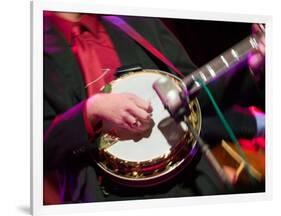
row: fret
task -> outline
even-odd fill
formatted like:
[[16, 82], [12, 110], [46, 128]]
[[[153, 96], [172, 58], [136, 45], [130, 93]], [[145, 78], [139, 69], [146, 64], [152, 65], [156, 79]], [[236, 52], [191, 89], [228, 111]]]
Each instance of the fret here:
[[223, 55], [225, 59], [228, 63], [228, 67], [226, 68], [230, 68], [237, 60], [238, 59], [234, 57], [233, 53], [234, 52], [230, 50], [232, 49], [229, 50], [224, 53], [223, 54]]
[[[196, 75], [194, 74], [191, 75], [193, 82], [194, 80], [194, 84], [198, 87], [200, 87], [200, 85], [197, 81], [197, 79], [200, 79], [194, 76]], [[198, 74], [200, 73], [195, 73]]]
[[233, 48], [237, 53], [240, 59], [241, 58], [242, 58], [250, 52], [248, 51], [252, 51], [252, 50], [257, 48], [257, 42], [255, 37], [253, 36], [249, 36], [251, 37], [248, 37], [242, 41], [238, 44], [233, 47]]
[[195, 81], [199, 79], [207, 84], [233, 67], [239, 63], [244, 61], [247, 57], [250, 52], [258, 48], [258, 39], [259, 35], [254, 35], [246, 38], [231, 48], [201, 67], [195, 71], [190, 75], [183, 80], [186, 83], [190, 83], [191, 78], [194, 82], [192, 87], [191, 85], [190, 92], [191, 94], [195, 92], [201, 88], [200, 84]]
[[216, 58], [209, 62], [206, 66], [211, 71], [208, 73], [212, 73], [213, 75], [213, 76], [209, 78], [213, 79], [218, 75], [220, 71], [225, 70], [227, 68], [224, 63], [221, 59], [222, 58], [217, 57], [219, 58]]
[[206, 67], [212, 77], [215, 77], [216, 75], [216, 73], [212, 67], [208, 64], [207, 63]]
[[250, 44], [251, 44], [253, 48], [257, 49], [258, 47], [258, 43], [254, 37], [250, 37], [249, 42], [250, 40]]
[[234, 58], [238, 61], [240, 57], [239, 56], [239, 55], [235, 49], [231, 49], [231, 53]]
[[199, 71], [200, 76], [205, 83], [207, 80], [207, 79], [205, 75], [201, 70], [200, 73]]
[[223, 62], [226, 66], [228, 69], [229, 67], [229, 65], [227, 61], [223, 55], [220, 56], [220, 57]]

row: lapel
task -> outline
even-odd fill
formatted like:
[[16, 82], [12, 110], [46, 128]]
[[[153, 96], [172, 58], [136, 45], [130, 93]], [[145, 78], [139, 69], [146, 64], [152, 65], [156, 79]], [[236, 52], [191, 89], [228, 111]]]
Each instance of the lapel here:
[[[67, 94], [64, 95], [70, 95], [70, 105], [77, 103], [85, 98], [86, 96], [85, 88], [84, 87], [82, 74], [78, 63], [75, 57], [72, 52], [70, 47], [62, 36], [53, 26], [50, 18], [44, 16], [44, 41], [43, 39], [44, 47], [44, 54], [47, 58], [51, 59], [52, 67], [56, 67], [56, 70], [49, 70], [44, 72], [49, 74], [44, 74], [44, 86], [45, 84], [45, 78], [47, 79], [46, 84], [50, 79], [54, 80], [54, 77], [60, 80], [54, 84], [53, 88], [60, 89], [63, 87]], [[55, 86], [59, 84], [61, 86]]]
[[[78, 63], [69, 46], [61, 34], [54, 28], [50, 18], [48, 16], [44, 18], [44, 55], [52, 61], [49, 62], [55, 70], [44, 70], [44, 86], [51, 83], [51, 87], [47, 88], [51, 91], [52, 97], [58, 97], [63, 98], [63, 102], [64, 106], [60, 108], [63, 110], [70, 107], [86, 98], [86, 92], [84, 87], [84, 83], [81, 71]], [[132, 39], [108, 22], [101, 20], [111, 38], [120, 59], [121, 64], [124, 65], [141, 64], [143, 68], [158, 69], [159, 67], [156, 60], [152, 57], [139, 45]], [[134, 26], [134, 22], [129, 19], [131, 25]], [[53, 83], [54, 79], [60, 80]], [[137, 27], [136, 29], [140, 31]]]
[[[137, 64], [141, 65], [145, 69], [159, 69], [159, 66], [163, 64], [151, 54], [142, 47], [137, 42], [115, 26], [105, 20], [101, 19], [101, 21], [110, 36], [113, 43], [120, 59], [121, 65], [133, 65]], [[143, 33], [145, 30], [145, 26], [138, 26], [139, 21], [134, 18], [126, 17], [124, 15], [123, 19], [129, 23], [133, 28], [140, 33]], [[152, 40], [151, 42], [152, 44], [156, 41]]]

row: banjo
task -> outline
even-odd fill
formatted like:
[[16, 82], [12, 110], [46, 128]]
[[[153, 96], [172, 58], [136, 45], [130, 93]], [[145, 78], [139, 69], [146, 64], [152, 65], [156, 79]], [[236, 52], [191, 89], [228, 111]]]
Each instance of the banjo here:
[[[207, 84], [216, 79], [222, 75], [247, 59], [248, 55], [258, 48], [258, 42], [262, 34], [256, 34], [248, 37], [195, 71], [182, 80], [176, 76], [163, 71], [146, 69], [136, 72], [128, 73], [109, 83], [110, 88], [110, 92], [119, 93], [129, 92], [138, 96], [145, 100], [150, 102], [153, 108], [153, 126], [150, 132], [142, 137], [132, 134], [125, 130], [115, 128], [108, 122], [104, 122], [103, 127], [103, 133], [100, 138], [98, 144], [98, 150], [95, 156], [97, 164], [111, 179], [120, 184], [132, 187], [146, 187], [156, 185], [167, 181], [175, 176], [193, 160], [198, 151], [198, 146], [194, 138], [189, 130], [173, 120], [169, 113], [164, 107], [161, 101], [152, 86], [154, 82], [164, 77], [172, 80], [179, 89], [181, 89], [181, 83], [190, 80], [196, 81], [198, 79]], [[187, 117], [190, 121], [198, 134], [200, 133], [202, 120], [199, 101], [195, 98], [184, 105], [189, 107], [190, 113]], [[197, 92], [201, 87], [199, 83], [193, 82], [189, 90], [190, 94]]]

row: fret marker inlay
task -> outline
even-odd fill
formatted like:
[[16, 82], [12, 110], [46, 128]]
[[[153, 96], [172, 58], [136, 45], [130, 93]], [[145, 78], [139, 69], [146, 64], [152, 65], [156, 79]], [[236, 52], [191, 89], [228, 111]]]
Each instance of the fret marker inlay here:
[[208, 63], [202, 66], [196, 70], [191, 74], [188, 77], [184, 78], [184, 83], [190, 87], [189, 91], [191, 95], [196, 93], [201, 87], [201, 83], [198, 82], [199, 80], [207, 84], [211, 83], [212, 81], [216, 79], [220, 76], [228, 72], [231, 67], [234, 71], [236, 65], [246, 60], [249, 55], [253, 50], [258, 48], [260, 39], [260, 35], [251, 35], [246, 38], [221, 54], [217, 57], [213, 59]]
[[210, 65], [206, 65], [207, 70], [208, 70], [212, 77], [215, 77], [216, 75], [215, 71], [213, 69]]
[[208, 81], [207, 80], [206, 76], [205, 75], [201, 70], [199, 73], [204, 82]]
[[220, 57], [223, 62], [226, 66], [227, 67], [229, 67], [229, 65], [227, 61], [222, 54]]
[[231, 49], [231, 52], [232, 56], [238, 60], [239, 60], [239, 56], [237, 52], [233, 49]]

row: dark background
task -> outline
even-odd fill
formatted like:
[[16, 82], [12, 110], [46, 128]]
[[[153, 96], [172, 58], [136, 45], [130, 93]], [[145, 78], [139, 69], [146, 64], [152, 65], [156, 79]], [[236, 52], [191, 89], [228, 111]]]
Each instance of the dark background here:
[[177, 37], [184, 46], [194, 63], [199, 67], [203, 65], [209, 61], [213, 58], [217, 56], [227, 49], [233, 46], [233, 45], [246, 37], [251, 34], [251, 23], [226, 22], [218, 21], [193, 20], [181, 19], [176, 19], [162, 18], [162, 20], [166, 25]]
[[[215, 21], [183, 19], [167, 18], [160, 18], [163, 22], [174, 34], [177, 37], [184, 47], [194, 63], [198, 67], [202, 66], [248, 36], [252, 33], [252, 23], [232, 22]], [[232, 81], [225, 90], [227, 93], [223, 101], [227, 105], [232, 103], [232, 98], [235, 98], [239, 92], [250, 92], [254, 89], [241, 89], [241, 86], [249, 86], [242, 83], [252, 78], [247, 66], [245, 66], [236, 71], [234, 76], [232, 76]], [[264, 96], [260, 97], [254, 97], [250, 94], [243, 94], [238, 96], [241, 97], [240, 105], [254, 104], [264, 110], [265, 110], [265, 100]], [[264, 81], [259, 85], [261, 85], [260, 89], [264, 89]], [[247, 79], [242, 78], [247, 76]]]

